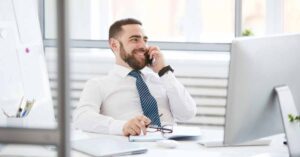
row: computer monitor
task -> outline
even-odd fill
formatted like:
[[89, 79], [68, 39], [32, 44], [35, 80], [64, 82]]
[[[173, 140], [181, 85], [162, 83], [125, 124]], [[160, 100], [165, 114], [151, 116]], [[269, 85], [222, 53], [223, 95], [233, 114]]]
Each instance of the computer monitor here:
[[281, 113], [274, 87], [281, 85], [286, 85], [289, 87], [292, 94], [299, 113], [300, 107], [300, 34], [285, 34], [266, 37], [246, 37], [234, 39], [232, 43], [231, 52], [231, 56], [229, 74], [228, 91], [226, 107], [226, 112], [224, 134], [224, 145], [234, 145], [283, 132], [284, 132], [281, 116]]

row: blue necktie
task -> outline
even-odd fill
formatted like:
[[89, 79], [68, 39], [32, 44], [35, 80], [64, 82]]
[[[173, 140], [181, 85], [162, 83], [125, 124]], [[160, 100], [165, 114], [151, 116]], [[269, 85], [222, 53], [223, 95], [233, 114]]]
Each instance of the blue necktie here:
[[151, 94], [146, 84], [143, 80], [140, 74], [140, 71], [134, 70], [130, 72], [129, 75], [135, 77], [136, 79], [136, 85], [140, 98], [142, 108], [144, 115], [151, 119], [151, 124], [156, 125], [160, 127], [161, 125], [159, 116], [158, 112], [157, 103], [155, 99]]

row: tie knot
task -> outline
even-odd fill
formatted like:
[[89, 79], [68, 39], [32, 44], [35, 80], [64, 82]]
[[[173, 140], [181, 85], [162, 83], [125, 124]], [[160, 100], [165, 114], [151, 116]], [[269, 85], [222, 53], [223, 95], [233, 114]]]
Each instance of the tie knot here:
[[136, 70], [132, 70], [128, 75], [132, 76], [136, 78], [140, 77], [140, 71]]

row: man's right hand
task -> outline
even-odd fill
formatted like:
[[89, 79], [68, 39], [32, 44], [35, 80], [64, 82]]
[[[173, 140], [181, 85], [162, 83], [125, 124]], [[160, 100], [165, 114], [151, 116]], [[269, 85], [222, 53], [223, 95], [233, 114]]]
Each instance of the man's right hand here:
[[135, 135], [139, 135], [143, 132], [144, 135], [146, 135], [146, 126], [150, 124], [151, 122], [151, 120], [145, 116], [143, 115], [139, 115], [141, 116], [137, 116], [133, 118], [127, 122], [125, 124], [123, 127], [123, 135], [126, 136]]

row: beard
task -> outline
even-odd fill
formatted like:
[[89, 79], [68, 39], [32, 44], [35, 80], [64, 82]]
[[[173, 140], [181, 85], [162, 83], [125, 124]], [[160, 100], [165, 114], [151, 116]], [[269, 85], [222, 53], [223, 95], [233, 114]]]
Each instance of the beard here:
[[123, 60], [133, 69], [135, 70], [139, 70], [143, 69], [146, 65], [146, 58], [140, 61], [135, 54], [140, 53], [137, 51], [142, 51], [146, 52], [147, 51], [143, 48], [135, 49], [130, 52], [132, 53], [127, 53], [121, 41], [120, 44], [120, 55]]

